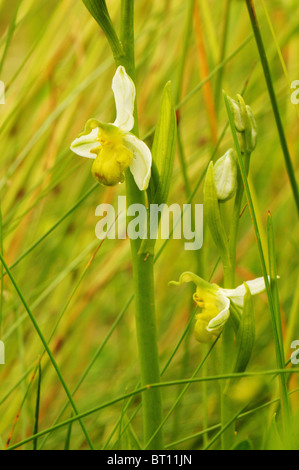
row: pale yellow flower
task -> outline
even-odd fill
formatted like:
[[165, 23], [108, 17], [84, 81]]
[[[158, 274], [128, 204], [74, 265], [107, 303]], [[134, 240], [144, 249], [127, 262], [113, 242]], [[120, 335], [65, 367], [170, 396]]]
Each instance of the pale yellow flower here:
[[[230, 309], [231, 301], [242, 311], [244, 303], [244, 299], [246, 292], [245, 283], [234, 289], [225, 289], [220, 287], [216, 284], [211, 284], [198, 276], [190, 272], [184, 272], [177, 283], [172, 280], [171, 284], [180, 285], [183, 283], [192, 282], [196, 284], [197, 288], [193, 296], [194, 300], [200, 309], [200, 313], [195, 316], [196, 322], [194, 332], [196, 338], [199, 342], [206, 343], [214, 341], [221, 332], [230, 315]], [[248, 281], [246, 283], [252, 296], [258, 294], [265, 290], [265, 282], [263, 277]]]

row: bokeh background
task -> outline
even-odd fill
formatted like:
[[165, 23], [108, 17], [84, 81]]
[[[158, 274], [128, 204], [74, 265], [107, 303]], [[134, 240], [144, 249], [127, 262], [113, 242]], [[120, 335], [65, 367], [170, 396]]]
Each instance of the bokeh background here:
[[[106, 240], [100, 247], [95, 235], [95, 207], [102, 202], [116, 204], [118, 195], [126, 194], [124, 185], [110, 188], [95, 185], [90, 172], [91, 162], [71, 153], [68, 147], [90, 117], [113, 123], [115, 111], [111, 83], [115, 68], [107, 40], [80, 0], [1, 0], [0, 5], [0, 79], [6, 84], [6, 104], [0, 106], [0, 152], [1, 250], [47, 341], [56, 326], [55, 332], [49, 344], [69, 389], [73, 390], [80, 385], [73, 397], [81, 413], [133, 390], [139, 380], [139, 372], [134, 317], [134, 302], [127, 306], [133, 292], [129, 240]], [[177, 150], [169, 202], [183, 204], [202, 176], [227, 120], [221, 89], [234, 97], [247, 84], [245, 99], [252, 108], [259, 127], [258, 145], [251, 159], [250, 182], [265, 254], [267, 250], [266, 218], [269, 209], [273, 215], [286, 360], [290, 357], [290, 342], [299, 338], [298, 219], [268, 94], [244, 1], [231, 0], [228, 18], [225, 3], [217, 0], [197, 0], [189, 32], [181, 88], [178, 80], [188, 3], [177, 0], [135, 0], [137, 86], [140, 135], [151, 145], [164, 85], [171, 79], [178, 107], [181, 148]], [[4, 448], [9, 437], [14, 444], [34, 433], [38, 375], [31, 376], [44, 348], [8, 276], [4, 276], [1, 286], [1, 337], [6, 347], [6, 365], [0, 366], [0, 446]], [[217, 264], [219, 254], [205, 225], [203, 248], [199, 253], [184, 251], [184, 241], [169, 240], [156, 263], [156, 302], [161, 366], [165, 365], [183, 334], [194, 309], [191, 286], [177, 288], [168, 286], [169, 280], [177, 280], [182, 271], [193, 271], [221, 285], [223, 279], [221, 266]], [[299, 5], [297, 0], [272, 0], [263, 8], [262, 2], [255, 2], [291, 155], [298, 175], [298, 107], [291, 103], [291, 82], [298, 79]], [[219, 422], [219, 382], [191, 385], [165, 425], [166, 444], [171, 448], [200, 449], [208, 436], [200, 431]], [[125, 410], [125, 400], [85, 417], [84, 423], [97, 448], [137, 448], [142, 435], [140, 396], [136, 396]], [[44, 356], [41, 363], [39, 430], [51, 427], [59, 415], [61, 420], [71, 417], [70, 406], [63, 411], [68, 399], [48, 358]], [[275, 352], [267, 298], [265, 293], [254, 299], [257, 335], [249, 371], [276, 369]], [[249, 213], [246, 209], [241, 219], [237, 253], [237, 284], [262, 275], [257, 247]], [[191, 329], [181, 342], [162, 380], [176, 380], [191, 377], [208, 349], [194, 340]], [[265, 437], [265, 428], [270, 429], [275, 405], [263, 408], [239, 420], [236, 428], [241, 439], [250, 438], [256, 448], [284, 446], [274, 435]], [[270, 377], [259, 376], [237, 382], [234, 389], [236, 403], [254, 408], [278, 397], [278, 383]], [[88, 447], [79, 424], [74, 422], [72, 430], [66, 426], [37, 441], [37, 446], [46, 449], [84, 449]], [[200, 374], [218, 375], [221, 350], [216, 347]], [[165, 415], [182, 391], [182, 385], [162, 389]], [[120, 0], [108, 0], [107, 5], [117, 29], [120, 17]], [[219, 158], [234, 144], [228, 131], [214, 156]], [[192, 202], [203, 204], [202, 183]], [[290, 389], [297, 389], [298, 379], [290, 375]], [[295, 415], [298, 405], [298, 395], [293, 393], [292, 402]], [[181, 158], [183, 153], [186, 164], [186, 174], [182, 171]], [[211, 74], [211, 80], [199, 88], [199, 84]], [[298, 446], [296, 437], [289, 445]], [[157, 250], [163, 246], [163, 241], [158, 241]], [[223, 59], [226, 65], [216, 69]], [[22, 448], [33, 448], [31, 442]], [[230, 204], [226, 209], [229, 218]]]

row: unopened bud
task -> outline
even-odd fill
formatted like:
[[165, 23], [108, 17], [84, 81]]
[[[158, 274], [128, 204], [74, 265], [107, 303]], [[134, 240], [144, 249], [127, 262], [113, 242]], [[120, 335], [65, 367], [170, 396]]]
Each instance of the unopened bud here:
[[222, 201], [226, 201], [232, 198], [236, 192], [237, 186], [237, 165], [234, 152], [231, 148], [226, 154], [217, 161], [213, 168], [214, 174], [214, 181], [218, 200]]
[[250, 107], [246, 105], [244, 100], [241, 95], [237, 95], [238, 100], [237, 101], [229, 97], [228, 98], [232, 114], [233, 114], [234, 124], [236, 129], [238, 133], [238, 137], [241, 151], [243, 153], [247, 152], [251, 153], [255, 149], [257, 142], [257, 125], [252, 111]]

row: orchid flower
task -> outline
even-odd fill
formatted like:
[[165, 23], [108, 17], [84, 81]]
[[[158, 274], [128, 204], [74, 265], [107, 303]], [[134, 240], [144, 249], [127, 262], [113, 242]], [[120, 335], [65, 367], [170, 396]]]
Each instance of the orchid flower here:
[[[196, 303], [201, 310], [199, 314], [195, 316], [196, 322], [194, 331], [195, 337], [199, 342], [206, 343], [214, 341], [221, 332], [230, 315], [230, 308], [231, 300], [242, 312], [246, 290], [245, 283], [234, 289], [225, 289], [220, 287], [216, 284], [211, 284], [198, 276], [190, 272], [186, 272], [181, 275], [178, 282], [173, 281], [169, 284], [180, 285], [183, 283], [192, 282], [197, 286], [196, 292], [194, 293], [193, 298]], [[265, 282], [263, 277], [248, 281], [246, 283], [252, 296], [258, 294], [265, 290]]]
[[125, 172], [129, 167], [139, 189], [143, 190], [147, 189], [151, 174], [152, 157], [151, 152], [145, 143], [129, 132], [134, 128], [134, 107], [136, 91], [134, 83], [128, 75], [124, 67], [120, 66], [115, 73], [112, 84], [112, 89], [114, 94], [116, 106], [116, 121], [112, 124], [108, 124], [92, 119], [87, 122], [84, 131], [75, 139], [71, 145], [71, 150], [78, 155], [87, 158], [93, 159], [92, 173], [96, 180], [104, 185], [111, 186], [124, 182], [125, 176]]

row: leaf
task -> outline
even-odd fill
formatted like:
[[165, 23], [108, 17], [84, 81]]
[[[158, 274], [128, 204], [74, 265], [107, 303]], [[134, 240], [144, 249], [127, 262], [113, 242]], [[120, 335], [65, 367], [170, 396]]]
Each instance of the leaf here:
[[234, 371], [236, 373], [240, 373], [245, 371], [251, 357], [253, 348], [255, 340], [255, 325], [254, 310], [251, 293], [245, 282], [246, 293], [244, 299], [244, 306], [240, 324], [237, 336], [237, 340], [236, 344], [237, 354], [235, 366]]

